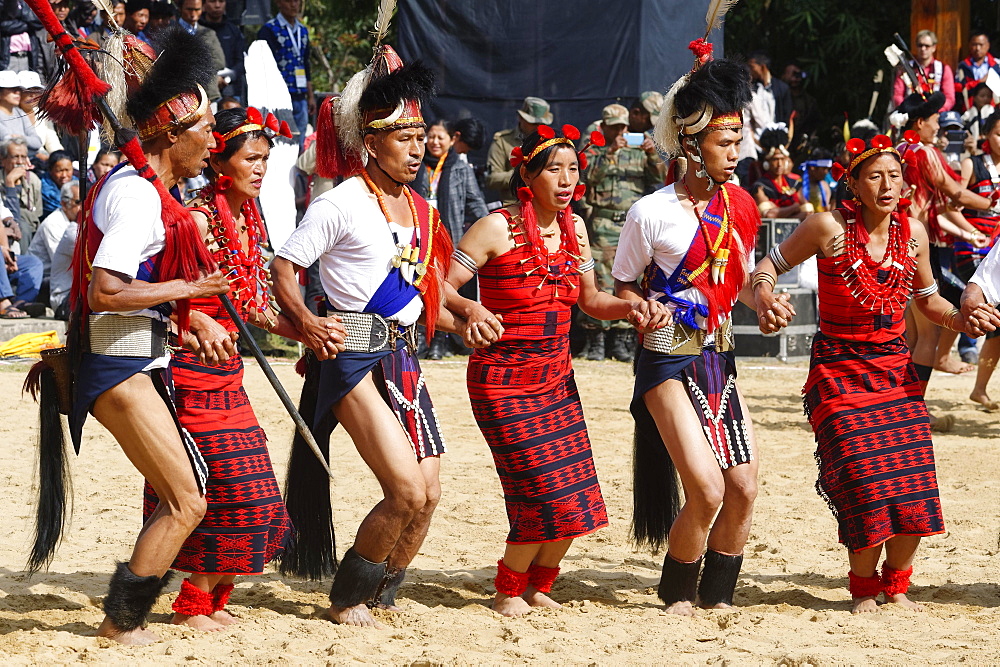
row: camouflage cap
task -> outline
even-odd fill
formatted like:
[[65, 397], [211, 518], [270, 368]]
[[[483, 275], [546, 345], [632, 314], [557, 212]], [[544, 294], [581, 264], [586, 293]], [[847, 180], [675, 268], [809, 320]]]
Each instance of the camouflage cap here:
[[526, 122], [534, 124], [551, 124], [553, 120], [553, 116], [550, 111], [550, 106], [548, 102], [541, 98], [529, 96], [525, 98], [521, 109], [517, 112]]
[[602, 124], [606, 126], [621, 125], [629, 125], [629, 111], [622, 104], [613, 103], [605, 107], [602, 111]]
[[641, 106], [650, 113], [652, 122], [655, 122], [659, 115], [663, 102], [663, 95], [656, 91], [647, 91], [640, 94], [639, 99]]

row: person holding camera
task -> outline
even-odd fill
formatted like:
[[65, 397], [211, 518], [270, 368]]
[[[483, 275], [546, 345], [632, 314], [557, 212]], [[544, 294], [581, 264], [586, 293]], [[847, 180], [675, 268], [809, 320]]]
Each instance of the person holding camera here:
[[[598, 287], [605, 292], [614, 293], [614, 279], [611, 274], [620, 235], [629, 208], [641, 197], [652, 192], [662, 181], [659, 166], [661, 162], [652, 139], [646, 134], [629, 132], [629, 110], [621, 104], [610, 104], [602, 110], [601, 130], [605, 139], [605, 146], [591, 145], [584, 154], [583, 174], [587, 185], [586, 202], [592, 209], [587, 224]], [[597, 320], [580, 311], [577, 324], [586, 331], [585, 346], [577, 356], [593, 360], [613, 359], [630, 362], [634, 358], [636, 340], [633, 326], [624, 320], [608, 322]]]

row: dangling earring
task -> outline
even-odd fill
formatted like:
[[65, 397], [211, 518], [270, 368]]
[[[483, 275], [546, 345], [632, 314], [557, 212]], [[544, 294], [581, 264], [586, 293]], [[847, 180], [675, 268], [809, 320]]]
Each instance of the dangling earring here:
[[520, 201], [524, 203], [528, 203], [531, 202], [534, 196], [530, 188], [526, 186], [523, 186], [517, 189], [517, 196]]
[[232, 186], [233, 182], [232, 178], [221, 173], [218, 177], [216, 184], [216, 190], [222, 192], [228, 190]]

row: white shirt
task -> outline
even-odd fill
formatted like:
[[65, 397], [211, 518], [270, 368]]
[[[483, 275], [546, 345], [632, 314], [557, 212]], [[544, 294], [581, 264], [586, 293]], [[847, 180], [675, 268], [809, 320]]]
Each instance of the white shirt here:
[[69, 222], [51, 258], [51, 265], [49, 281], [50, 297], [50, 304], [54, 310], [65, 301], [72, 286], [72, 273], [71, 269], [74, 251], [78, 234], [78, 224], [74, 221]]
[[[155, 187], [145, 179], [138, 176], [133, 166], [128, 165], [121, 168], [106, 180], [93, 206], [93, 219], [95, 224], [104, 235], [92, 264], [93, 268], [102, 268], [122, 274], [135, 279], [141, 264], [161, 251], [165, 245], [165, 231], [161, 216], [161, 202]], [[127, 316], [142, 316], [165, 321], [170, 319], [152, 308], [118, 313]], [[152, 361], [144, 370], [166, 367], [169, 362], [169, 354]]]
[[31, 240], [28, 251], [42, 261], [46, 276], [50, 273], [53, 255], [70, 221], [61, 207], [56, 209], [41, 222]]
[[[693, 214], [683, 208], [672, 184], [639, 199], [629, 210], [621, 232], [612, 272], [614, 279], [629, 283], [639, 281], [648, 265], [654, 260], [667, 277], [671, 276], [684, 259], [699, 231], [699, 223]], [[696, 287], [673, 293], [675, 296], [697, 304], [708, 305], [704, 296]], [[753, 267], [753, 257], [752, 252], [748, 258], [748, 273]], [[698, 315], [697, 320], [700, 328], [705, 329], [705, 320]], [[662, 296], [663, 292], [651, 292], [648, 296], [653, 299]], [[666, 303], [672, 313], [676, 304]]]
[[969, 283], [974, 283], [980, 286], [984, 294], [985, 302], [995, 305], [1000, 303], [1000, 252], [998, 244], [993, 246], [985, 258], [981, 261]]
[[[277, 254], [301, 267], [308, 267], [318, 260], [322, 287], [334, 308], [345, 311], [362, 312], [392, 268], [391, 261], [397, 252], [393, 231], [401, 243], [410, 243], [413, 229], [388, 224], [374, 197], [360, 177], [354, 177], [314, 199], [310, 204], [300, 224]], [[389, 318], [407, 326], [416, 322], [423, 309], [422, 299], [416, 295], [407, 305]]]

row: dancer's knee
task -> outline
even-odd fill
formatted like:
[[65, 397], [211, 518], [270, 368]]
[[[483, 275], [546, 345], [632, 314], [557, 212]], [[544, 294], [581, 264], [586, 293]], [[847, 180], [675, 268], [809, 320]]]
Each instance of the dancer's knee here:
[[718, 482], [708, 482], [693, 486], [686, 492], [686, 503], [685, 508], [705, 523], [709, 523], [717, 513], [725, 498], [726, 490], [721, 478]]
[[398, 515], [410, 518], [423, 509], [428, 501], [428, 492], [422, 483], [413, 482], [400, 485], [387, 494], [386, 500], [392, 508]]

